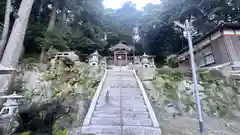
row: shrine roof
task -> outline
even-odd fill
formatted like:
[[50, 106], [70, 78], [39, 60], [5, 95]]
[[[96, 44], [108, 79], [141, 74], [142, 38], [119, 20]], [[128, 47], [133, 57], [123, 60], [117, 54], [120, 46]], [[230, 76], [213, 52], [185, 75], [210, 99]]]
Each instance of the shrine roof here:
[[132, 46], [130, 46], [120, 43], [108, 49], [111, 51], [114, 51], [120, 49], [118, 50], [123, 49], [129, 51], [135, 51], [135, 48]]

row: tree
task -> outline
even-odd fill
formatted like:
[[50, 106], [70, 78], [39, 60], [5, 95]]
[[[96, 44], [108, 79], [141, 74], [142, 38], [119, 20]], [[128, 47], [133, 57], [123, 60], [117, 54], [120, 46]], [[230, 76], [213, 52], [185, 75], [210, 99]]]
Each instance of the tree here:
[[10, 21], [11, 5], [11, 0], [6, 0], [6, 8], [4, 20], [4, 25], [1, 37], [0, 44], [0, 61], [2, 57], [2, 56], [4, 52], [5, 46], [6, 44], [9, 31]]
[[20, 57], [21, 52], [23, 48], [23, 42], [26, 31], [29, 18], [34, 0], [23, 0], [21, 3], [18, 13], [18, 18], [16, 19], [11, 32], [8, 43], [6, 47], [3, 58], [1, 62], [3, 64], [7, 66], [17, 67], [18, 61]]
[[[34, 0], [23, 0], [21, 3], [18, 13], [18, 18], [16, 18], [16, 19], [11, 32], [8, 43], [7, 44], [6, 49], [3, 56], [1, 63], [2, 64], [8, 67], [12, 67], [16, 68], [21, 54], [23, 49], [23, 42], [30, 14]], [[12, 75], [3, 75], [5, 76], [1, 76], [1, 91], [3, 91], [8, 88], [12, 80]]]
[[[59, 0], [54, 0], [53, 3], [54, 4], [50, 4], [48, 5], [49, 9], [51, 9], [49, 22], [48, 25], [47, 32], [46, 32], [47, 34], [52, 33], [52, 31], [55, 26], [57, 18], [58, 1]], [[43, 43], [42, 41], [41, 48], [40, 62], [44, 63], [44, 59], [46, 56], [46, 51], [50, 48], [47, 44], [46, 46], [44, 41]], [[48, 39], [44, 40], [47, 41], [47, 40]]]

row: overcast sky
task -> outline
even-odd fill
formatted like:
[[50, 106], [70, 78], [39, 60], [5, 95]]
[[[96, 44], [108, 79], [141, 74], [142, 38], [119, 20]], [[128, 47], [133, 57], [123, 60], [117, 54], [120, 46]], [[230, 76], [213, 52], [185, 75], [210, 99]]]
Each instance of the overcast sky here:
[[111, 8], [116, 9], [121, 8], [123, 4], [127, 1], [131, 1], [136, 4], [137, 9], [140, 9], [146, 5], [146, 4], [150, 3], [155, 4], [159, 4], [160, 2], [160, 0], [104, 0], [104, 2], [103, 2], [105, 7], [107, 8]]

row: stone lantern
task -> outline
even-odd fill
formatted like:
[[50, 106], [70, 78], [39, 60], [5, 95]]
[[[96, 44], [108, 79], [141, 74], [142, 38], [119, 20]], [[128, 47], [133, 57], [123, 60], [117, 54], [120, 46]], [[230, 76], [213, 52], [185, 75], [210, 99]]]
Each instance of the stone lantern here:
[[13, 116], [13, 115], [18, 113], [18, 105], [17, 100], [23, 98], [23, 96], [16, 94], [16, 92], [13, 93], [13, 94], [5, 96], [1, 96], [0, 98], [2, 99], [6, 99], [6, 101], [3, 105], [3, 107], [0, 112], [0, 117], [3, 118], [7, 118]]
[[142, 57], [141, 55], [141, 63], [143, 66], [143, 68], [149, 68], [151, 64], [150, 60], [150, 56], [145, 53], [144, 53]]
[[89, 60], [89, 65], [94, 66], [99, 66], [100, 56], [98, 52], [99, 51], [96, 51], [90, 55]]

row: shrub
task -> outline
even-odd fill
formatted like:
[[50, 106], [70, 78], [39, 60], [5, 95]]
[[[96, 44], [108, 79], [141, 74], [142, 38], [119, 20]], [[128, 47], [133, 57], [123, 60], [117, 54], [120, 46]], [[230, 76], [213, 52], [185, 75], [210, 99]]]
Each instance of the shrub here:
[[175, 68], [179, 67], [178, 60], [177, 59], [177, 55], [172, 55], [168, 56], [166, 60], [167, 64], [170, 68]]

